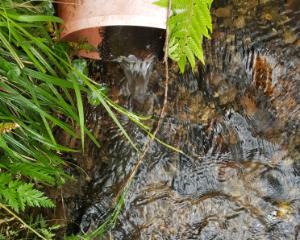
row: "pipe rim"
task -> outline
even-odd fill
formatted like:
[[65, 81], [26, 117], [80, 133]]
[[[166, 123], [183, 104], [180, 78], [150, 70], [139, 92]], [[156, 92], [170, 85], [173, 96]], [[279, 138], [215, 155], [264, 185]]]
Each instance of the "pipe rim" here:
[[99, 16], [91, 18], [88, 18], [83, 21], [80, 19], [76, 21], [72, 21], [68, 22], [68, 24], [63, 26], [63, 30], [61, 34], [61, 39], [65, 39], [69, 35], [75, 32], [84, 30], [88, 29], [105, 27], [112, 26], [130, 26], [145, 27], [162, 29], [166, 29], [166, 22], [163, 26], [161, 21], [154, 18], [138, 15], [112, 15], [108, 16]]

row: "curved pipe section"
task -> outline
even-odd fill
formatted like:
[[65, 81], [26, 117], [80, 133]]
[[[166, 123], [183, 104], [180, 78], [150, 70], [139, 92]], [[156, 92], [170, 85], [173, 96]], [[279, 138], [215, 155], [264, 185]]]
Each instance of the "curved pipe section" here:
[[[86, 41], [96, 48], [101, 43], [102, 39], [100, 32], [102, 27], [111, 26], [136, 26], [157, 28], [164, 29], [166, 28], [166, 23], [167, 13], [166, 9], [160, 7], [153, 4], [154, 0], [73, 0], [64, 0], [58, 3], [58, 15], [65, 21], [62, 27], [61, 38], [62, 40], [75, 41]], [[96, 59], [100, 58], [98, 51], [82, 51], [78, 52], [80, 56]]]

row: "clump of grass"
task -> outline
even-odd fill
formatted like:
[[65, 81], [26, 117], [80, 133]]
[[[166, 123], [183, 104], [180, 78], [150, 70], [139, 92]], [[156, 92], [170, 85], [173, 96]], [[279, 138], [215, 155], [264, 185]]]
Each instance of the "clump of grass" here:
[[[52, 39], [58, 35], [53, 30], [57, 29], [56, 24], [61, 23], [61, 19], [53, 16], [54, 11], [51, 1], [4, 0], [1, 4], [0, 11], [0, 155], [1, 159], [0, 168], [0, 208], [6, 216], [21, 221], [22, 226], [40, 238], [45, 238], [45, 232], [36, 230], [22, 220], [16, 213], [21, 213], [31, 207], [53, 207], [53, 203], [42, 193], [43, 186], [52, 186], [62, 184], [68, 176], [62, 171], [65, 163], [60, 156], [61, 152], [79, 151], [58, 144], [53, 133], [53, 129], [59, 129], [76, 138], [81, 138], [83, 151], [86, 134], [95, 144], [99, 146], [98, 142], [85, 126], [83, 102], [83, 96], [91, 95], [102, 105], [112, 119], [135, 149], [139, 150], [118, 120], [116, 112], [126, 115], [135, 122], [146, 128], [142, 123], [145, 118], [133, 114], [113, 103], [107, 96], [101, 85], [89, 79], [86, 73], [86, 66], [85, 61], [81, 60], [72, 61], [68, 56], [68, 46]], [[7, 232], [1, 224], [0, 231], [2, 235]], [[78, 125], [80, 129], [80, 136], [75, 132]]]
[[[89, 100], [102, 106], [135, 150], [139, 151], [138, 147], [130, 137], [118, 119], [118, 114], [125, 115], [149, 135], [151, 139], [155, 139], [167, 147], [180, 152], [179, 150], [157, 139], [143, 122], [150, 118], [132, 113], [113, 102], [107, 95], [107, 91], [99, 84], [90, 79], [87, 75], [85, 60], [71, 60], [68, 55], [69, 45], [55, 41], [58, 37], [57, 26], [62, 20], [54, 16], [54, 9], [51, 1], [2, 0], [0, 8], [0, 159], [0, 201], [1, 217], [16, 221], [31, 234], [42, 239], [52, 238], [54, 234], [49, 232], [49, 228], [42, 227], [35, 229], [36, 223], [28, 224], [18, 215], [32, 207], [54, 207], [53, 203], [43, 193], [44, 186], [53, 186], [63, 184], [67, 176], [62, 168], [66, 165], [61, 156], [60, 152], [68, 152], [79, 151], [79, 149], [72, 149], [57, 143], [53, 130], [58, 129], [76, 138], [81, 139], [82, 151], [84, 147], [86, 134], [98, 147], [100, 145], [93, 135], [85, 126], [83, 102], [83, 97], [90, 96]], [[94, 233], [83, 237], [88, 239], [104, 234], [106, 230], [114, 226], [122, 207], [129, 183], [117, 199], [112, 215]], [[9, 223], [0, 227], [0, 237], [11, 238], [7, 234], [12, 227]], [[13, 235], [15, 239], [19, 238], [19, 230], [13, 229]], [[80, 134], [78, 135], [76, 130], [79, 125]]]

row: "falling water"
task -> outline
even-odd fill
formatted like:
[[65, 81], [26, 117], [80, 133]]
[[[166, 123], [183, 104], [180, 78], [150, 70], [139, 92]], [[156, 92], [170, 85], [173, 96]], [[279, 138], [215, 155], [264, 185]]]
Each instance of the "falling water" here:
[[129, 96], [130, 98], [129, 105], [129, 109], [132, 110], [132, 102], [136, 101], [139, 103], [143, 103], [145, 99], [148, 95], [148, 85], [150, 76], [152, 72], [154, 56], [149, 56], [144, 59], [140, 59], [132, 55], [127, 56], [129, 57], [120, 57], [114, 61], [119, 62], [121, 67], [123, 70], [127, 81], [125, 86], [121, 94], [125, 96]]

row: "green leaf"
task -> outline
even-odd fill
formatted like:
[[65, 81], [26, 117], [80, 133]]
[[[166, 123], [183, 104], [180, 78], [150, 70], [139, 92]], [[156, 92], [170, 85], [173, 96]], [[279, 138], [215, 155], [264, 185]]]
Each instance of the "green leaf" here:
[[81, 139], [82, 145], [82, 149], [84, 152], [84, 134], [85, 130], [84, 115], [83, 104], [81, 95], [80, 86], [78, 85], [83, 85], [85, 81], [81, 78], [81, 74], [86, 75], [87, 73], [87, 64], [85, 60], [81, 59], [78, 59], [73, 61], [73, 71], [70, 73], [68, 78], [73, 82], [73, 89], [74, 87], [77, 102], [77, 106], [79, 115], [79, 120]]
[[26, 183], [28, 184], [22, 184], [17, 188], [17, 192], [20, 197], [19, 201], [20, 201], [21, 210], [24, 211], [26, 206], [35, 207], [40, 207], [51, 208], [55, 206], [51, 200], [46, 197], [45, 197], [43, 193], [33, 188], [33, 186], [34, 185]]
[[168, 0], [159, 0], [152, 3], [156, 5], [158, 6], [165, 7], [169, 6], [168, 5]]
[[40, 80], [46, 82], [44, 83], [52, 84], [56, 86], [62, 87], [63, 88], [72, 89], [73, 87], [73, 86], [72, 82], [67, 81], [57, 77], [37, 71], [28, 68], [24, 68], [23, 71], [24, 73], [29, 75], [29, 76]]
[[102, 94], [95, 89], [94, 92], [97, 93], [97, 96], [102, 105], [106, 110], [108, 113], [110, 117], [115, 123], [118, 126], [122, 133], [126, 138], [132, 146], [136, 151], [139, 151], [136, 145], [132, 140], [122, 125], [117, 118], [115, 114], [110, 107], [106, 101], [106, 100], [102, 95]]
[[96, 106], [100, 105], [101, 104], [101, 100], [100, 102], [98, 95], [105, 95], [107, 92], [107, 88], [102, 86], [100, 87], [96, 90], [94, 91], [90, 91], [90, 93], [88, 95], [88, 100], [91, 105]]
[[[210, 34], [212, 31], [212, 21], [210, 11], [212, 0], [172, 0], [172, 14], [168, 21], [168, 27], [170, 32], [169, 41], [169, 57], [178, 63], [181, 73], [184, 72], [186, 63], [189, 62], [193, 70], [195, 69], [196, 59], [200, 60], [201, 64], [205, 64], [202, 44], [203, 40], [203, 36], [210, 39]], [[168, 0], [160, 0], [153, 3], [166, 8], [168, 4]]]
[[43, 193], [38, 190], [34, 188], [33, 184], [29, 183], [25, 183], [18, 180], [14, 180], [10, 174], [6, 173], [0, 173], [0, 200], [17, 212], [24, 211], [26, 207], [43, 207], [50, 208], [55, 206], [52, 201], [46, 197]]
[[187, 60], [186, 61], [186, 56], [181, 56], [181, 57], [178, 61], [178, 65], [180, 69], [180, 72], [183, 73], [184, 73]]
[[189, 46], [185, 46], [184, 49], [186, 55], [188, 60], [189, 60], [190, 63], [193, 70], [194, 70], [196, 64], [195, 59], [194, 53], [192, 52]]
[[12, 46], [4, 35], [0, 32], [0, 40], [1, 40], [3, 44], [10, 53], [15, 60], [18, 64], [21, 69], [22, 67], [23, 69], [24, 65], [21, 60], [13, 46]]
[[63, 20], [61, 18], [53, 16], [39, 15], [21, 15], [10, 13], [6, 14], [12, 19], [21, 22], [25, 22], [29, 23], [36, 22], [50, 22], [63, 23]]
[[10, 69], [7, 73], [8, 80], [9, 79], [13, 81], [16, 81], [20, 76], [21, 75], [21, 71], [19, 67], [15, 66], [14, 67]]

